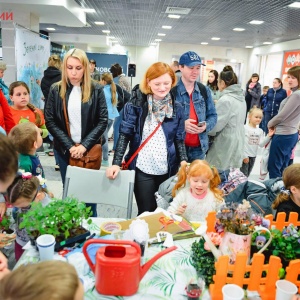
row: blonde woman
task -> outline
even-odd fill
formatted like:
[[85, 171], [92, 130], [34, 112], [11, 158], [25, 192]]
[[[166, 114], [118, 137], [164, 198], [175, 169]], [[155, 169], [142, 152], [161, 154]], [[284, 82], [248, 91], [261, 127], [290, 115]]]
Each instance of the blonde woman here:
[[102, 162], [102, 166], [109, 166], [108, 159], [108, 132], [110, 129], [112, 125], [115, 118], [119, 116], [119, 113], [117, 108], [118, 100], [118, 96], [116, 88], [116, 84], [114, 83], [112, 75], [109, 73], [102, 73], [100, 82], [104, 87], [104, 92], [107, 106], [108, 110], [108, 125], [104, 133], [105, 143], [102, 148], [103, 159]]
[[[97, 143], [100, 143], [100, 139], [104, 132], [107, 126], [108, 115], [106, 101], [102, 86], [91, 79], [90, 75], [89, 62], [85, 52], [76, 48], [68, 51], [64, 58], [62, 66], [62, 80], [51, 87], [45, 109], [46, 126], [55, 139], [54, 149], [58, 152], [58, 159], [62, 181], [64, 184], [67, 167], [69, 163], [69, 157], [80, 158]], [[64, 99], [69, 120], [71, 137], [68, 134], [63, 108]], [[96, 216], [96, 206], [92, 205], [93, 216]], [[79, 143], [79, 146], [74, 145]]]

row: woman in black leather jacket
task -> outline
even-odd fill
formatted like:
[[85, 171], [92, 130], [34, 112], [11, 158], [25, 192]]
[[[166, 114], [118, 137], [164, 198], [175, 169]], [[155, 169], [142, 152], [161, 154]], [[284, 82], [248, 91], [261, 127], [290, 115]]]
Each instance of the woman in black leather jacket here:
[[177, 173], [180, 162], [187, 161], [187, 158], [184, 142], [185, 131], [184, 130], [184, 120], [183, 109], [180, 103], [176, 102], [170, 92], [171, 88], [176, 84], [176, 79], [174, 71], [165, 63], [158, 62], [150, 66], [143, 78], [142, 83], [134, 88], [132, 92], [132, 98], [124, 107], [122, 122], [120, 128], [120, 133], [113, 161], [113, 166], [107, 169], [106, 173], [108, 178], [115, 179], [120, 170], [122, 162], [123, 156], [129, 143], [129, 150], [125, 157], [126, 163], [145, 139], [155, 130], [159, 123], [162, 123], [159, 128], [131, 163], [129, 169], [135, 170], [135, 182], [134, 191], [138, 207], [138, 214], [148, 211], [154, 211], [157, 207], [154, 193], [157, 191], [160, 184], [171, 176]]
[[[95, 144], [100, 143], [100, 139], [107, 127], [108, 117], [107, 107], [103, 89], [99, 84], [91, 80], [88, 59], [84, 51], [76, 48], [70, 50], [64, 57], [62, 68], [62, 80], [51, 87], [45, 109], [45, 117], [47, 129], [53, 136], [55, 140], [54, 147], [57, 151], [62, 181], [64, 184], [67, 167], [69, 163], [69, 157], [77, 158], [81, 158], [85, 152], [91, 149]], [[63, 99], [65, 99], [70, 126], [71, 138], [68, 134], [63, 108]], [[94, 217], [97, 214], [95, 204], [92, 208]], [[75, 144], [81, 144], [76, 147]]]

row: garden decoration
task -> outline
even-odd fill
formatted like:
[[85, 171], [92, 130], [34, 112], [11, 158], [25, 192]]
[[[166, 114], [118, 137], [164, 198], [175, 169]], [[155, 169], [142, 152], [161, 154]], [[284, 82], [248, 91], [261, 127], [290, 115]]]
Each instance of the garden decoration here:
[[[90, 206], [88, 209], [85, 203], [77, 201], [79, 200], [71, 197], [67, 197], [64, 199], [53, 199], [47, 206], [43, 207], [41, 203], [33, 203], [30, 210], [21, 216], [23, 220], [20, 224], [20, 229], [25, 228], [34, 245], [37, 237], [43, 234], [53, 234], [56, 238], [55, 250], [58, 251], [63, 247], [73, 243], [83, 241], [86, 237], [90, 235], [89, 231], [82, 227], [82, 222], [90, 217]], [[88, 219], [89, 225], [92, 221]]]
[[[224, 232], [224, 234], [219, 244], [219, 249], [216, 248], [214, 244], [210, 240], [206, 232], [207, 226], [201, 226], [196, 230], [196, 234], [203, 236], [209, 248], [212, 252], [216, 259], [222, 255], [229, 255], [231, 265], [235, 262], [237, 253], [246, 253], [248, 257], [248, 264], [250, 261], [251, 237], [253, 232], [270, 231], [265, 227], [261, 226], [264, 220], [261, 216], [253, 213], [249, 202], [244, 199], [242, 204], [233, 204], [223, 207], [216, 217], [217, 219], [215, 227], [216, 231], [220, 234]], [[272, 238], [271, 234], [270, 234], [267, 242], [260, 248], [258, 252], [261, 253], [266, 249], [271, 242]]]

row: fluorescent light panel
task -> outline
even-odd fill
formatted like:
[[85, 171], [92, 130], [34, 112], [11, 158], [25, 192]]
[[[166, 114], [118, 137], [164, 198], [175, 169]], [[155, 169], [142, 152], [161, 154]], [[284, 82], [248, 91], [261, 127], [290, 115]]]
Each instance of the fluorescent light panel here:
[[110, 32], [110, 30], [102, 30], [103, 33], [109, 34]]
[[242, 28], [234, 28], [233, 31], [244, 31], [246, 29]]
[[166, 36], [166, 34], [164, 33], [158, 33], [158, 36]]
[[158, 42], [162, 41], [162, 39], [155, 39], [156, 42]]
[[102, 22], [95, 21], [94, 23], [97, 25], [106, 25], [104, 24], [106, 23]]
[[264, 21], [257, 20], [253, 20], [248, 23], [254, 25], [259, 25], [264, 23]]
[[206, 42], [201, 42], [201, 45], [208, 45], [208, 43]]
[[220, 40], [220, 38], [218, 37], [212, 37], [211, 40]]
[[53, 28], [45, 28], [50, 31], [55, 31], [57, 29]]
[[167, 26], [165, 25], [161, 27], [164, 29], [171, 29], [173, 27], [171, 26]]
[[249, 48], [249, 49], [254, 47], [252, 46], [245, 46], [245, 48]]
[[262, 44], [267, 45], [271, 45], [273, 43], [271, 42], [265, 42]]
[[288, 7], [295, 8], [300, 8], [300, 2], [294, 2], [290, 4], [289, 3]]
[[169, 18], [178, 19], [180, 18], [180, 15], [170, 14], [168, 16]]

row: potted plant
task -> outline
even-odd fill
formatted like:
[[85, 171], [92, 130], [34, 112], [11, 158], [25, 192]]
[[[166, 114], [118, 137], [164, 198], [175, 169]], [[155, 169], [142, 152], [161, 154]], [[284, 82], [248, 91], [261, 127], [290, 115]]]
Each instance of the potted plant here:
[[7, 216], [5, 215], [1, 218], [0, 216], [0, 229], [1, 233], [12, 234], [14, 231], [10, 228], [11, 226], [11, 220], [10, 216]]
[[[21, 216], [23, 219], [20, 225], [20, 229], [25, 228], [29, 236], [34, 240], [39, 236], [43, 234], [53, 234], [56, 238], [55, 250], [58, 250], [63, 247], [75, 242], [78, 242], [85, 239], [91, 233], [82, 227], [82, 221], [88, 219], [91, 213], [90, 208], [87, 208], [85, 203], [79, 202], [77, 198], [68, 197], [63, 200], [59, 199], [53, 199], [47, 206], [43, 207], [41, 203], [33, 203], [31, 209]], [[92, 221], [88, 220], [89, 225]]]

